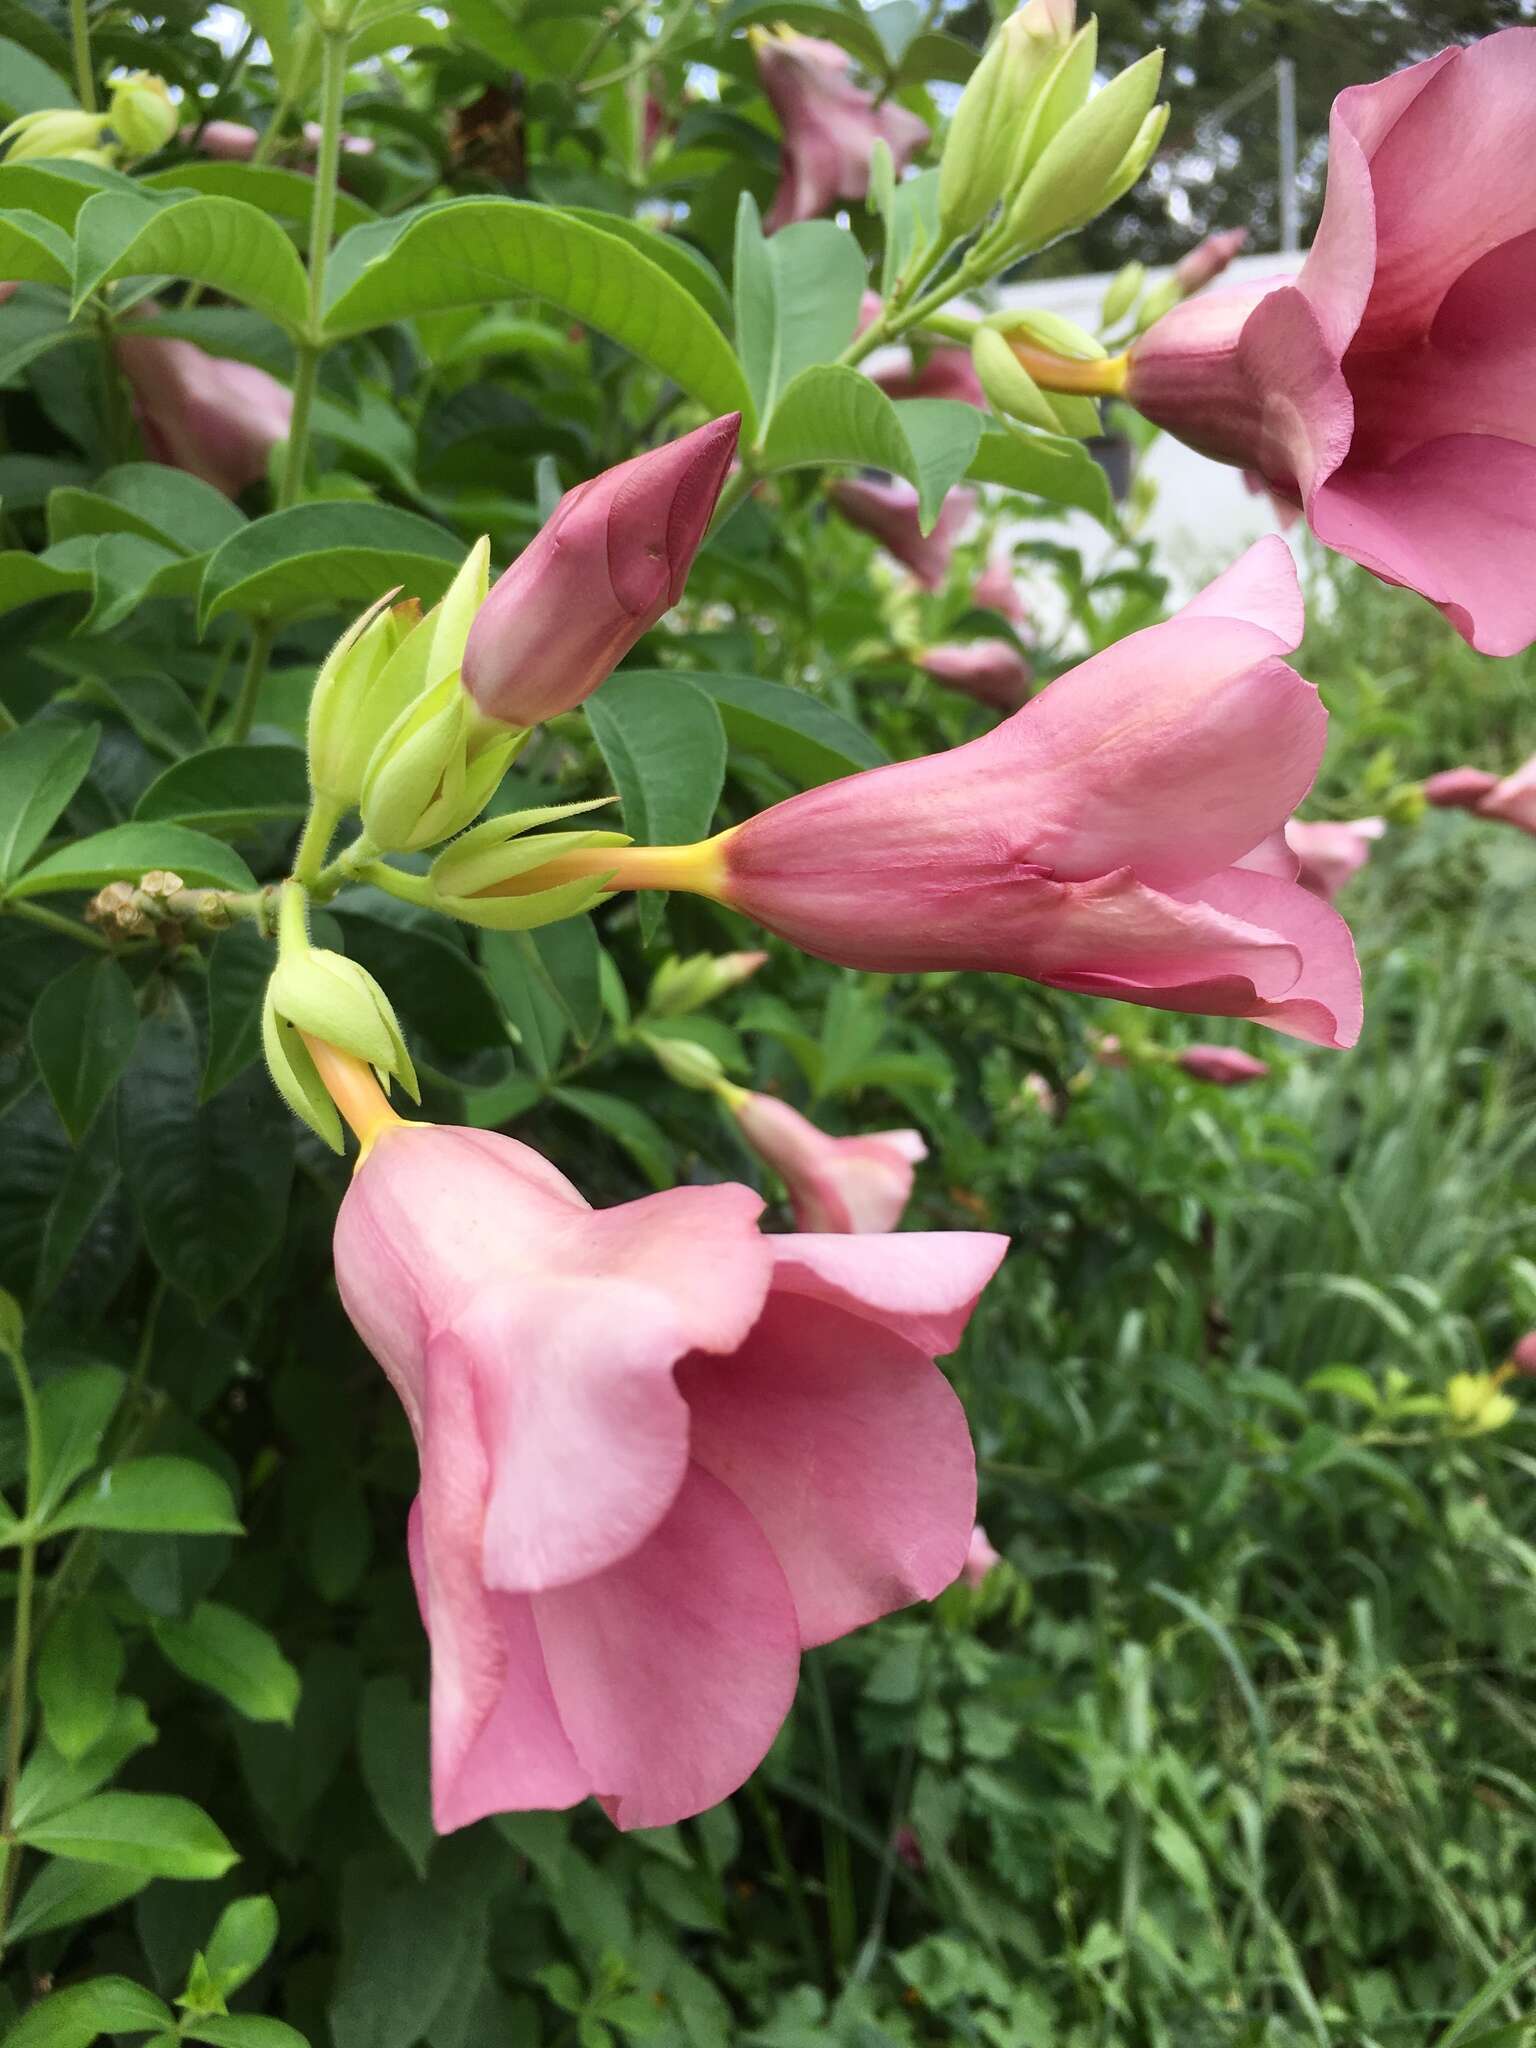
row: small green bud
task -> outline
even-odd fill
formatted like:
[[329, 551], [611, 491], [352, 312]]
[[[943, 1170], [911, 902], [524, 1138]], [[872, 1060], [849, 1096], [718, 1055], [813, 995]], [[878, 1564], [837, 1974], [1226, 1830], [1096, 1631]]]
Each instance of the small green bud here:
[[1134, 260], [1124, 265], [1114, 276], [1104, 296], [1101, 308], [1101, 322], [1107, 328], [1113, 328], [1130, 312], [1142, 292], [1146, 278], [1146, 265]]
[[1137, 311], [1136, 325], [1138, 333], [1145, 332], [1172, 307], [1181, 302], [1184, 295], [1175, 276], [1170, 274], [1151, 289], [1143, 299]]
[[698, 954], [685, 959], [670, 957], [661, 964], [652, 980], [646, 1003], [647, 1013], [658, 1018], [678, 1016], [701, 1007], [751, 977], [768, 958], [763, 951], [743, 951], [720, 955]]
[[1009, 192], [1015, 192], [1052, 138], [1086, 103], [1092, 88], [1097, 56], [1098, 24], [1094, 16], [1062, 47], [1026, 119], [1012, 132], [1008, 184]]
[[1049, 400], [1032, 379], [1001, 334], [990, 328], [980, 327], [973, 338], [972, 354], [977, 376], [990, 403], [1004, 415], [1051, 433], [1060, 432], [1060, 424]]
[[360, 964], [330, 950], [284, 946], [268, 985], [267, 1000], [274, 1014], [306, 1035], [319, 1038], [399, 1081], [414, 1100], [420, 1095], [411, 1059], [389, 1000], [376, 980]]
[[1100, 210], [1114, 204], [1140, 180], [1158, 146], [1166, 129], [1170, 115], [1170, 105], [1164, 103], [1152, 107], [1145, 117], [1137, 134], [1107, 190]]
[[1014, 308], [988, 316], [983, 324], [1014, 340], [1023, 339], [1053, 355], [1086, 362], [1106, 360], [1107, 350], [1092, 334], [1064, 316], [1038, 308]]
[[724, 1068], [718, 1057], [707, 1047], [689, 1038], [642, 1032], [638, 1036], [669, 1078], [683, 1086], [710, 1092], [726, 1078]]
[[274, 1005], [269, 984], [262, 1011], [262, 1041], [264, 1055], [272, 1082], [290, 1109], [338, 1155], [344, 1150], [340, 1119], [298, 1028], [278, 1015]]
[[[420, 686], [402, 688], [409, 668], [394, 659], [417, 637], [421, 623], [420, 605], [413, 599], [391, 606], [392, 591], [355, 622], [334, 646], [317, 675], [309, 709], [308, 744], [310, 779], [315, 789], [337, 805], [349, 808], [358, 803], [367, 764], [380, 737], [414, 698]], [[419, 651], [424, 661], [431, 635], [422, 636]], [[380, 687], [387, 673], [394, 677], [393, 687]]]
[[114, 85], [109, 108], [110, 126], [125, 149], [131, 156], [149, 156], [166, 146], [177, 132], [178, 113], [164, 80], [149, 72], [135, 72]]
[[1055, 68], [1062, 49], [1072, 37], [1074, 0], [1032, 0], [1004, 21], [967, 84], [946, 135], [939, 179], [940, 222], [945, 240], [953, 240], [975, 229], [1009, 190], [1018, 139]]
[[1043, 246], [1059, 235], [1095, 217], [1138, 177], [1161, 131], [1151, 109], [1161, 75], [1162, 51], [1154, 51], [1111, 80], [1057, 131], [1038, 157], [1006, 215], [1010, 246], [1018, 253]]
[[106, 116], [78, 111], [48, 109], [25, 114], [0, 131], [0, 147], [8, 146], [5, 161], [11, 164], [54, 159], [72, 159], [110, 162], [110, 152], [102, 152], [100, 144], [108, 124]]

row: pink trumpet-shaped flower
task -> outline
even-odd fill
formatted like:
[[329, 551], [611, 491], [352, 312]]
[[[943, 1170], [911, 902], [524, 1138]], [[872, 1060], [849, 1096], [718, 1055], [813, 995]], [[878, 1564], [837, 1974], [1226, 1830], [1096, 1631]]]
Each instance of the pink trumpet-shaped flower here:
[[211, 355], [185, 340], [119, 333], [117, 357], [127, 377], [146, 450], [153, 459], [194, 474], [232, 498], [266, 476], [271, 448], [289, 437], [293, 404], [291, 391], [257, 366]]
[[1224, 1087], [1238, 1086], [1266, 1078], [1270, 1072], [1269, 1064], [1237, 1048], [1211, 1044], [1197, 1044], [1183, 1049], [1176, 1055], [1175, 1064], [1185, 1073], [1197, 1080]]
[[963, 1582], [973, 1588], [981, 1586], [993, 1570], [1003, 1561], [1000, 1554], [991, 1543], [983, 1526], [978, 1521], [972, 1530], [965, 1560], [960, 1575]]
[[797, 1230], [844, 1234], [886, 1233], [896, 1228], [912, 1191], [915, 1164], [928, 1157], [926, 1145], [917, 1130], [903, 1129], [852, 1137], [830, 1137], [787, 1103], [762, 1094], [748, 1092], [733, 1109], [746, 1142], [781, 1176], [789, 1192]]
[[1175, 265], [1173, 276], [1182, 294], [1187, 297], [1203, 289], [1224, 272], [1246, 244], [1248, 232], [1244, 227], [1210, 233]]
[[579, 704], [608, 677], [620, 659], [680, 599], [736, 450], [741, 415], [732, 413], [604, 472], [564, 494], [545, 525], [493, 587], [471, 626], [463, 660], [463, 682], [482, 714], [506, 724], [528, 727]]
[[1025, 625], [1029, 617], [1029, 610], [1016, 584], [1011, 556], [1006, 549], [998, 548], [989, 555], [986, 567], [973, 586], [971, 600], [976, 607], [993, 610], [1017, 626]]
[[782, 136], [780, 184], [765, 224], [768, 234], [793, 222], [817, 218], [841, 200], [862, 200], [867, 194], [871, 153], [877, 139], [889, 146], [898, 177], [929, 138], [928, 126], [891, 100], [877, 106], [874, 96], [851, 80], [849, 55], [834, 43], [785, 30], [776, 34], [756, 32], [752, 39], [763, 89], [778, 118]]
[[1512, 1348], [1509, 1361], [1518, 1373], [1529, 1375], [1536, 1375], [1536, 1331], [1532, 1331], [1521, 1337]]
[[868, 971], [990, 970], [1175, 1011], [1247, 1017], [1324, 1045], [1352, 1045], [1360, 1027], [1360, 980], [1348, 928], [1335, 911], [1298, 886], [1282, 828], [1314, 780], [1328, 723], [1315, 689], [1278, 658], [1300, 642], [1304, 615], [1293, 563], [1282, 541], [1262, 540], [1169, 622], [1135, 633], [1061, 677], [992, 731], [948, 753], [865, 771], [793, 797], [659, 866], [647, 849], [639, 854], [666, 882], [648, 881], [640, 861], [613, 861], [622, 887], [627, 864], [643, 886], [692, 886], [731, 904], [811, 954]]
[[399, 1394], [417, 1441], [422, 1487], [411, 1520], [412, 1567], [430, 1640], [433, 1804], [437, 1828], [451, 1831], [492, 1812], [565, 1808], [594, 1795], [622, 1828], [660, 1826], [706, 1809], [740, 1785], [765, 1754], [792, 1700], [800, 1652], [949, 1584], [961, 1569], [974, 1513], [974, 1462], [963, 1411], [932, 1357], [952, 1348], [1006, 1241], [974, 1232], [859, 1238], [760, 1234], [760, 1200], [741, 1186], [686, 1187], [598, 1212], [538, 1153], [498, 1133], [393, 1123], [374, 1136], [341, 1207], [334, 1241], [344, 1307]]
[[1478, 816], [1508, 823], [1527, 833], [1536, 835], [1536, 756], [1499, 782], [1478, 801], [1475, 808]]
[[967, 694], [980, 702], [1006, 712], [1017, 711], [1029, 698], [1034, 674], [1028, 661], [1011, 642], [1000, 638], [984, 638], [971, 641], [942, 644], [924, 650], [916, 659], [923, 671], [948, 688]]
[[1498, 786], [1499, 777], [1467, 765], [1432, 774], [1422, 783], [1422, 794], [1432, 807], [1476, 810], [1484, 799]]
[[968, 349], [961, 347], [937, 347], [929, 351], [920, 366], [909, 355], [905, 364], [895, 363], [872, 372], [873, 381], [893, 400], [924, 398], [949, 399], [984, 407], [987, 401]]
[[1419, 591], [1481, 652], [1511, 654], [1536, 640], [1536, 580], [1526, 570], [1536, 538], [1536, 380], [1531, 373], [1529, 305], [1536, 282], [1536, 152], [1530, 148], [1530, 110], [1536, 95], [1536, 27], [1514, 27], [1339, 96], [1332, 113], [1326, 202], [1315, 243], [1297, 279], [1225, 286], [1171, 309], [1131, 350], [1127, 396], [1145, 415], [1213, 458], [1257, 470], [1271, 486], [1300, 503], [1317, 538], [1387, 580]]
[[919, 523], [919, 495], [910, 483], [896, 478], [882, 483], [863, 478], [848, 478], [835, 481], [828, 492], [833, 503], [848, 521], [874, 537], [930, 591], [941, 588], [948, 576], [954, 545], [975, 508], [975, 493], [959, 487], [947, 493], [932, 531], [925, 535]]
[[1373, 844], [1385, 834], [1387, 822], [1378, 816], [1337, 823], [1291, 819], [1285, 829], [1286, 844], [1299, 861], [1298, 884], [1331, 903], [1341, 889], [1368, 862]]

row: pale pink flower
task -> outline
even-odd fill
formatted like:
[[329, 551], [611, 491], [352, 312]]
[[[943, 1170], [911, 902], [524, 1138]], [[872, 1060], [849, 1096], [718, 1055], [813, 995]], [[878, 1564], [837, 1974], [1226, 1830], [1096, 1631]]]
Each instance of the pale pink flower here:
[[1500, 781], [1480, 799], [1475, 808], [1478, 816], [1508, 823], [1527, 833], [1536, 835], [1536, 756]]
[[510, 725], [530, 726], [579, 704], [604, 681], [624, 655], [680, 599], [736, 449], [741, 415], [732, 413], [604, 472], [566, 492], [543, 527], [493, 587], [471, 626], [463, 662], [463, 682], [482, 714]]
[[256, 366], [212, 355], [186, 340], [119, 332], [117, 357], [128, 380], [146, 450], [151, 458], [197, 475], [233, 499], [248, 486], [266, 477], [271, 448], [289, 438], [293, 396], [288, 388]]
[[755, 33], [752, 39], [762, 86], [782, 128], [780, 185], [764, 226], [769, 234], [793, 222], [819, 217], [842, 200], [862, 200], [867, 194], [871, 153], [878, 138], [889, 146], [898, 177], [929, 137], [927, 125], [892, 100], [877, 105], [873, 95], [852, 81], [848, 54], [834, 43], [785, 30], [775, 33]]
[[508, 1136], [472, 1130], [395, 1123], [372, 1140], [344, 1199], [335, 1229], [336, 1272], [344, 1306], [400, 1397], [417, 1441], [422, 1487], [411, 1517], [411, 1556], [431, 1649], [433, 1815], [444, 1832], [496, 1812], [570, 1807], [591, 1794], [623, 1828], [667, 1825], [722, 1800], [756, 1768], [789, 1708], [801, 1651], [947, 1586], [961, 1569], [974, 1516], [974, 1462], [963, 1411], [932, 1357], [953, 1347], [1006, 1242], [985, 1233], [763, 1237], [758, 1198], [740, 1186], [687, 1187], [596, 1212], [549, 1162]]
[[998, 548], [989, 555], [985, 569], [973, 586], [970, 600], [974, 606], [995, 611], [1016, 626], [1023, 626], [1029, 618], [1029, 611], [1015, 580], [1012, 559], [1007, 549]]
[[[254, 155], [261, 138], [258, 130], [248, 124], [216, 119], [205, 123], [200, 132], [194, 124], [183, 127], [178, 138], [187, 145], [195, 144], [203, 154], [215, 159], [233, 161], [249, 161]], [[365, 156], [374, 153], [376, 145], [372, 139], [342, 132], [340, 147], [343, 154]], [[319, 123], [309, 122], [303, 125], [302, 138], [306, 150], [312, 156], [318, 153], [323, 133]]]
[[1384, 578], [1422, 593], [1481, 652], [1511, 654], [1536, 639], [1536, 580], [1527, 571], [1536, 537], [1536, 382], [1530, 373], [1529, 306], [1536, 274], [1536, 153], [1530, 146], [1531, 107], [1536, 98], [1536, 27], [1514, 27], [1340, 95], [1333, 108], [1326, 201], [1316, 240], [1298, 277], [1222, 287], [1180, 304], [1158, 321], [1131, 351], [1128, 397], [1148, 417], [1215, 459], [1258, 470], [1270, 485], [1301, 502], [1316, 537]]
[[1187, 297], [1206, 287], [1225, 271], [1246, 244], [1249, 232], [1244, 227], [1210, 233], [1175, 265], [1173, 276], [1181, 292]]
[[960, 1572], [960, 1578], [967, 1585], [973, 1588], [981, 1586], [990, 1574], [1002, 1561], [1001, 1555], [991, 1543], [983, 1526], [978, 1521], [972, 1530], [965, 1559]]
[[943, 644], [928, 648], [917, 656], [918, 666], [936, 681], [996, 709], [1012, 713], [1028, 700], [1033, 682], [1033, 668], [1012, 642], [998, 637]]
[[1499, 777], [1467, 765], [1431, 774], [1422, 784], [1422, 794], [1432, 807], [1476, 810], [1483, 800], [1498, 786]]
[[879, 482], [863, 478], [846, 478], [835, 481], [828, 492], [833, 503], [848, 521], [874, 537], [929, 590], [941, 589], [949, 573], [954, 546], [975, 508], [975, 492], [961, 488], [952, 489], [945, 498], [932, 531], [925, 535], [920, 527], [918, 492], [902, 478]]
[[1293, 564], [1282, 541], [1263, 539], [1172, 620], [1129, 636], [1061, 677], [992, 731], [948, 753], [868, 770], [787, 799], [696, 849], [612, 861], [620, 885], [691, 887], [729, 903], [813, 955], [869, 971], [990, 970], [1170, 1010], [1247, 1017], [1324, 1045], [1352, 1045], [1361, 1021], [1359, 975], [1347, 926], [1334, 910], [1297, 885], [1282, 829], [1315, 778], [1328, 721], [1315, 689], [1278, 658], [1301, 640], [1304, 612]]
[[1210, 1044], [1196, 1044], [1183, 1049], [1176, 1055], [1175, 1064], [1185, 1073], [1197, 1080], [1224, 1087], [1238, 1086], [1266, 1078], [1271, 1071], [1267, 1063], [1233, 1047]]
[[1285, 829], [1286, 843], [1300, 865], [1296, 878], [1302, 887], [1331, 902], [1346, 883], [1368, 862], [1373, 844], [1386, 833], [1386, 821], [1378, 816], [1339, 822], [1290, 820]]
[[788, 1104], [767, 1095], [750, 1092], [733, 1108], [740, 1128], [749, 1145], [781, 1176], [789, 1192], [797, 1230], [862, 1234], [895, 1230], [912, 1191], [915, 1164], [927, 1157], [927, 1146], [917, 1130], [902, 1129], [849, 1137], [831, 1137]]

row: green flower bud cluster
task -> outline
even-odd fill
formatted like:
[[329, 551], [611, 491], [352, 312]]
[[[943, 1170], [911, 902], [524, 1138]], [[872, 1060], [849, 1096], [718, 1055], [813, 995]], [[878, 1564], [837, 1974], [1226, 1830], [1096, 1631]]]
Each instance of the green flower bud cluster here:
[[110, 168], [122, 154], [134, 159], [155, 154], [173, 139], [179, 123], [178, 110], [163, 79], [152, 73], [134, 72], [114, 84], [107, 113], [86, 112], [75, 108], [43, 109], [24, 114], [0, 131], [0, 146], [8, 163], [66, 160], [82, 161]]

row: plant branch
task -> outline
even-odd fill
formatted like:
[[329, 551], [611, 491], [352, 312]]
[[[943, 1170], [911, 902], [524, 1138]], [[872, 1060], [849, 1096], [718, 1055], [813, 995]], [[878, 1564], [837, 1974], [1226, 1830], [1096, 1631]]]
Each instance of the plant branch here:
[[11, 1834], [26, 1724], [36, 1566], [36, 1534], [32, 1526], [41, 1498], [43, 1451], [40, 1417], [32, 1378], [19, 1348], [11, 1354], [11, 1364], [23, 1407], [26, 1437], [25, 1536], [20, 1543], [10, 1665], [4, 1759], [3, 1791], [0, 1795], [0, 1837], [3, 1841], [3, 1863], [0, 1867], [0, 1953], [3, 1947], [23, 1848]]
[[242, 743], [248, 738], [276, 634], [275, 623], [268, 619], [259, 619], [254, 629], [238, 693], [225, 735], [229, 743]]
[[70, 23], [77, 92], [82, 109], [89, 114], [98, 111], [98, 100], [91, 52], [87, 0], [70, 0]]
[[100, 933], [74, 919], [26, 900], [11, 900], [3, 906], [7, 912], [76, 940], [84, 945], [103, 952], [112, 950], [108, 940]]

